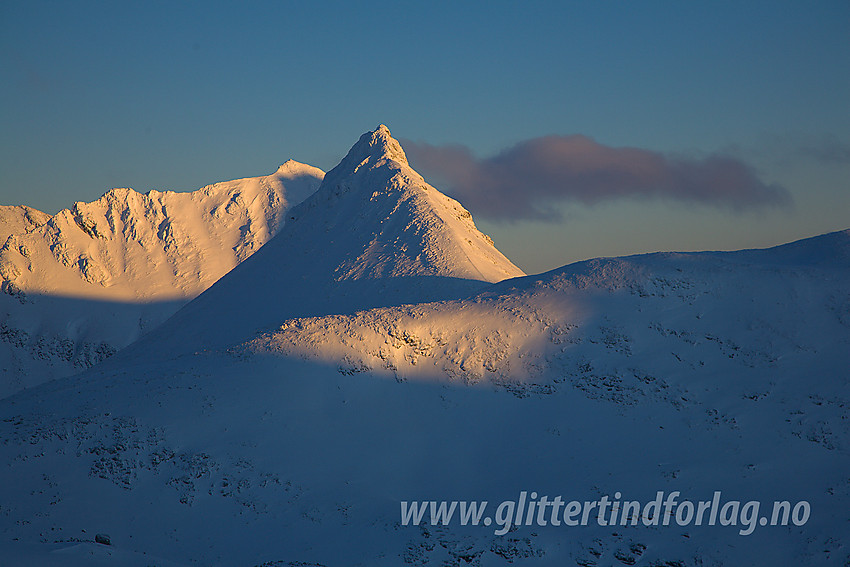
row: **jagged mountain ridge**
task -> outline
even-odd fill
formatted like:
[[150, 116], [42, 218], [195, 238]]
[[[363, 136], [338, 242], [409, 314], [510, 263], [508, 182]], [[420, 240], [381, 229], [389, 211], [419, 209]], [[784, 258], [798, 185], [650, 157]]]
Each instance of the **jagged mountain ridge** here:
[[272, 175], [218, 183], [190, 193], [150, 191], [144, 195], [130, 189], [113, 189], [94, 202], [77, 204], [61, 211], [40, 226], [23, 234], [12, 234], [0, 250], [0, 275], [7, 284], [28, 293], [131, 300], [174, 299], [195, 296], [260, 247], [280, 229], [286, 209], [314, 192], [324, 174], [319, 169], [289, 160]]
[[145, 195], [129, 189], [114, 189], [92, 203], [78, 203], [52, 217], [22, 208], [13, 208], [17, 218], [36, 219], [25, 228], [8, 236], [0, 251], [0, 327], [0, 397], [55, 377], [73, 374], [108, 357], [154, 327], [260, 247], [281, 229], [287, 209], [316, 190], [324, 174], [320, 169], [289, 160], [270, 175], [217, 183], [189, 193], [151, 191]]

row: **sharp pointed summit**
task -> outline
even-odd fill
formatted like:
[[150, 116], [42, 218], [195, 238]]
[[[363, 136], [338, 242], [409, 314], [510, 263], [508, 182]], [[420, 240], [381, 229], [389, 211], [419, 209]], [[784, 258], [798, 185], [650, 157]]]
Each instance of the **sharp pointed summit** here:
[[406, 156], [399, 142], [392, 137], [390, 131], [385, 125], [381, 124], [373, 131], [364, 133], [357, 142], [349, 151], [345, 158], [330, 173], [341, 176], [352, 172], [367, 162], [374, 165], [383, 160], [391, 160], [403, 165], [409, 165]]
[[[364, 191], [389, 184], [395, 175], [401, 174], [407, 177], [407, 181], [420, 182], [424, 183], [424, 179], [410, 167], [405, 154], [399, 142], [392, 137], [388, 128], [382, 124], [374, 130], [363, 134], [337, 166], [327, 173], [322, 188], [323, 192], [337, 195], [347, 192], [356, 186]], [[369, 179], [363, 179], [368, 175]]]
[[316, 218], [311, 212], [310, 222], [322, 222], [326, 233], [340, 232], [348, 235], [347, 243], [350, 247], [339, 257], [340, 263], [335, 268], [336, 279], [367, 278], [394, 276], [435, 276], [495, 282], [525, 274], [495, 248], [491, 239], [477, 230], [470, 214], [462, 205], [425, 182], [424, 178], [409, 166], [400, 144], [391, 136], [388, 128], [381, 124], [375, 131], [364, 133], [341, 162], [327, 174], [319, 190], [290, 215], [295, 222], [309, 210], [323, 210]]

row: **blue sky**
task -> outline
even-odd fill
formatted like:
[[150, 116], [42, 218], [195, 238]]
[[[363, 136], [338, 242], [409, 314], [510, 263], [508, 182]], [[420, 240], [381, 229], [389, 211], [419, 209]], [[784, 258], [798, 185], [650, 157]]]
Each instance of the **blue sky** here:
[[[547, 140], [587, 139], [616, 162], [623, 148], [637, 149], [677, 170], [703, 171], [712, 158], [727, 158], [747, 169], [750, 188], [779, 187], [786, 199], [757, 198], [745, 207], [732, 197], [681, 198], [640, 185], [622, 195], [606, 185], [596, 199], [577, 198], [576, 187], [560, 189], [557, 171], [545, 178], [552, 186], [544, 193], [515, 184], [491, 195], [509, 209], [513, 200], [536, 199], [551, 213], [547, 218], [508, 218], [468, 203], [479, 225], [525, 271], [537, 272], [589, 257], [666, 250], [728, 249], [770, 245], [850, 226], [850, 2], [458, 2], [168, 3], [0, 2], [0, 204], [27, 204], [52, 213], [79, 200], [93, 200], [111, 188], [192, 190], [215, 181], [266, 174], [290, 157], [329, 170], [363, 132], [385, 122], [396, 137], [424, 147], [461, 151], [478, 173]], [[440, 160], [410, 151], [413, 166], [448, 194], [467, 195]]]

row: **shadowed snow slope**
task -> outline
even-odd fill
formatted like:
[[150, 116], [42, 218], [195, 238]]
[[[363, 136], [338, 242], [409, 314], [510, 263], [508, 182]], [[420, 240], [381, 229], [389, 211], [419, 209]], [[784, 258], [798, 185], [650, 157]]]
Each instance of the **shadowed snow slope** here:
[[13, 228], [0, 249], [0, 325], [0, 396], [54, 377], [74, 373], [110, 355], [165, 319], [264, 244], [281, 229], [287, 209], [316, 190], [324, 174], [321, 170], [289, 160], [271, 175], [218, 183], [190, 193], [152, 191], [144, 195], [129, 189], [113, 189], [93, 203], [78, 203], [52, 217], [24, 207], [0, 208], [4, 229]]
[[[846, 565], [850, 552], [847, 510], [850, 505], [849, 358], [850, 346], [849, 233], [845, 231], [766, 250], [729, 253], [659, 254], [587, 261], [544, 274], [497, 283], [466, 299], [295, 319], [239, 348], [172, 358], [154, 347], [130, 364], [116, 365], [121, 355], [74, 378], [52, 382], [0, 401], [0, 537], [26, 545], [49, 544], [107, 530], [116, 549], [130, 557], [146, 551], [177, 562], [205, 565], [443, 566], [574, 565]], [[678, 524], [675, 509], [653, 525], [660, 512], [628, 515], [628, 525], [602, 525], [593, 509], [587, 526], [539, 525], [540, 514], [509, 514], [522, 524], [499, 536], [506, 514], [496, 512], [502, 501], [518, 501], [523, 490], [527, 500], [597, 501], [602, 496], [645, 504], [678, 491], [678, 501], [709, 502], [719, 490], [722, 503], [757, 501], [762, 508], [713, 525]], [[447, 526], [425, 512], [421, 526], [401, 525], [400, 501], [487, 501], [484, 526], [462, 526], [458, 508]], [[328, 309], [327, 297], [306, 307], [270, 301], [266, 286], [291, 289], [271, 263], [267, 282], [256, 266], [240, 297], [267, 306], [273, 320], [284, 310]], [[812, 513], [804, 525], [764, 526], [774, 501], [807, 502]], [[211, 300], [205, 322], [226, 335], [234, 312]]]
[[327, 173], [318, 191], [288, 213], [286, 226], [265, 247], [202, 294], [152, 335], [130, 349], [124, 356], [142, 356], [151, 347], [178, 354], [231, 345], [294, 316], [353, 312], [370, 307], [462, 297], [495, 281], [525, 275], [496, 249], [490, 239], [476, 229], [470, 214], [459, 203], [439, 192], [408, 166], [403, 150], [384, 125], [363, 135], [337, 167]]

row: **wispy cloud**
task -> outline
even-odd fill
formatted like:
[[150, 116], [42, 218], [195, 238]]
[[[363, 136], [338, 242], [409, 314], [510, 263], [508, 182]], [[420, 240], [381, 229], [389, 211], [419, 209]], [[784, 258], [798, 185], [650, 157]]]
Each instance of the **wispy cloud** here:
[[790, 195], [783, 187], [762, 182], [749, 166], [734, 157], [716, 154], [700, 159], [675, 157], [644, 149], [606, 146], [582, 135], [548, 136], [524, 141], [492, 157], [480, 159], [464, 146], [436, 146], [406, 140], [402, 144], [412, 165], [424, 174], [435, 176], [447, 184], [446, 190], [479, 216], [502, 220], [534, 219], [553, 221], [560, 220], [561, 216], [556, 206], [559, 202], [570, 201], [593, 204], [620, 198], [658, 198], [697, 203], [740, 210], [791, 203]]

